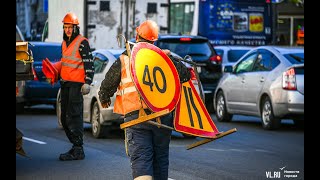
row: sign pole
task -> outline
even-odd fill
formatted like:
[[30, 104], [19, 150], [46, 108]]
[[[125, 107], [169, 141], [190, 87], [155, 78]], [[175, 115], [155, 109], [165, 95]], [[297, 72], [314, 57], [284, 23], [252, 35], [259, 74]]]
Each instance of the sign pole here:
[[231, 129], [225, 132], [218, 133], [215, 137], [211, 138], [205, 138], [204, 140], [198, 141], [188, 146], [187, 145], [187, 150], [190, 150], [191, 149], [199, 146], [210, 142], [220, 138], [227, 135], [231, 134], [237, 131], [237, 130], [238, 129], [235, 128]]

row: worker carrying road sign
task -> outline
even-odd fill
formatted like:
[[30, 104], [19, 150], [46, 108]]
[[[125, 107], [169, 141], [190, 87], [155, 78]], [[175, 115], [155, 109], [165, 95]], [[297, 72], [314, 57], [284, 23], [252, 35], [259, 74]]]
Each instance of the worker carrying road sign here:
[[209, 138], [202, 141], [198, 142], [189, 146], [188, 149], [190, 149], [218, 138], [220, 138], [237, 130], [233, 129], [226, 132], [219, 132], [199, 95], [196, 90], [191, 80], [189, 80], [179, 85], [179, 76], [176, 75], [176, 70], [169, 58], [162, 50], [152, 44], [141, 42], [135, 44], [130, 52], [131, 52], [131, 63], [130, 70], [133, 81], [140, 95], [148, 107], [153, 113], [149, 115], [144, 114], [140, 114], [140, 117], [129, 122], [126, 122], [120, 125], [122, 129], [147, 121], [157, 126], [165, 128], [171, 128], [173, 127], [162, 126], [161, 122], [156, 122], [150, 121], [150, 119], [159, 117], [174, 110], [174, 126], [173, 130], [190, 135], [205, 138]]
[[[188, 81], [191, 76], [189, 69], [181, 62], [173, 59], [168, 50], [162, 50], [152, 44], [158, 39], [158, 27], [155, 22], [148, 20], [140, 24], [137, 28], [136, 45], [132, 44], [132, 54], [130, 45], [127, 41], [126, 46], [127, 51], [121, 54], [119, 58], [111, 66], [100, 86], [99, 97], [102, 107], [107, 108], [111, 102], [110, 98], [116, 91], [116, 99], [114, 103], [114, 113], [123, 114], [125, 123], [131, 123], [136, 124], [125, 129], [125, 142], [127, 154], [130, 158], [133, 179], [168, 179], [169, 155], [169, 145], [173, 128], [173, 111], [180, 98], [181, 84]], [[132, 56], [135, 56], [136, 61], [132, 61]], [[141, 122], [137, 124], [136, 119]], [[149, 123], [156, 123], [156, 126]], [[131, 73], [133, 69], [136, 73]]]
[[[155, 22], [148, 20], [137, 27], [136, 43], [130, 43], [125, 40], [126, 49], [112, 65], [106, 75], [100, 86], [99, 97], [102, 107], [107, 108], [111, 103], [110, 97], [116, 92], [116, 100], [114, 104], [114, 113], [122, 114], [125, 118], [120, 128], [125, 130], [125, 140], [126, 152], [130, 159], [132, 171], [132, 175], [134, 179], [168, 179], [169, 151], [170, 138], [172, 129], [184, 133], [214, 139], [219, 133], [204, 106], [196, 91], [192, 91], [193, 86], [190, 79], [191, 75], [189, 70], [182, 62], [171, 55], [169, 50], [162, 50], [152, 44], [158, 39], [158, 28]], [[185, 116], [183, 115], [188, 111], [189, 115]], [[181, 119], [188, 117], [187, 121]], [[200, 145], [198, 143], [190, 148]], [[192, 121], [193, 125], [187, 124]], [[175, 122], [173, 126], [173, 118]]]

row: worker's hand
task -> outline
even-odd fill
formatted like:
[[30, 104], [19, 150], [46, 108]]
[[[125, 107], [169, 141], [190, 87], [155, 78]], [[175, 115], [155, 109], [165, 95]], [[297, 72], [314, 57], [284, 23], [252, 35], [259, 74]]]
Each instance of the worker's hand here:
[[51, 84], [52, 80], [52, 78], [46, 78], [46, 82]]
[[88, 84], [83, 84], [81, 88], [81, 91], [83, 95], [85, 95], [89, 93], [90, 91], [90, 85]]
[[101, 102], [101, 106], [104, 108], [108, 108], [109, 107], [111, 103], [110, 98], [109, 101]]
[[162, 49], [163, 52], [168, 56], [172, 55], [171, 54], [171, 51], [167, 49]]

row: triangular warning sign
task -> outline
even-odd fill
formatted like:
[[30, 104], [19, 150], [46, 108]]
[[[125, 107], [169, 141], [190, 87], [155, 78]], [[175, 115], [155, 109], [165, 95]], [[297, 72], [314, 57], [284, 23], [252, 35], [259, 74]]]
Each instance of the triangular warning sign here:
[[177, 105], [175, 112], [174, 125], [175, 130], [179, 132], [196, 136], [203, 137], [211, 138], [218, 134], [219, 132], [215, 125], [206, 108], [195, 88], [191, 80], [182, 84], [181, 95], [180, 100]]

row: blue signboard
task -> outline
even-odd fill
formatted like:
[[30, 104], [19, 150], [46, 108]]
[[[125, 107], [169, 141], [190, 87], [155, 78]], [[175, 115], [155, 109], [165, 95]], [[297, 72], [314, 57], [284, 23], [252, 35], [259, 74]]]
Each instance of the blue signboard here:
[[46, 13], [48, 13], [48, 0], [43, 0], [43, 11]]
[[272, 20], [271, 3], [268, 3], [264, 0], [203, 0], [199, 2], [199, 35], [207, 37], [213, 45], [241, 45], [254, 46], [271, 44], [272, 38]]

